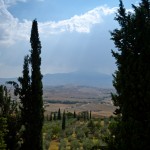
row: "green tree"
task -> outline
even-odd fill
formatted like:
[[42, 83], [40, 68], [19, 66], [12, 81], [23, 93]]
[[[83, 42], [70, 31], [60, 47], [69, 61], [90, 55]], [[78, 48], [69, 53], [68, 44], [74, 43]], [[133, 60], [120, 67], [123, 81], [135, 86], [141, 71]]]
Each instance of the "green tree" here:
[[9, 92], [6, 86], [1, 85], [0, 88], [0, 112], [1, 124], [2, 129], [4, 128], [2, 127], [7, 127], [6, 130], [8, 131], [6, 135], [6, 132], [3, 137], [4, 139], [2, 141], [4, 140], [7, 147], [5, 148], [8, 149], [14, 150], [18, 147], [18, 143], [20, 139], [19, 134], [20, 136], [20, 132], [19, 131], [21, 126], [20, 121], [20, 115], [17, 109], [17, 102], [16, 102], [12, 100]]
[[30, 125], [31, 133], [29, 133], [31, 137], [30, 140], [31, 138], [30, 144], [31, 142], [29, 149], [34, 150], [42, 150], [42, 129], [44, 117], [43, 114], [43, 100], [42, 98], [43, 92], [42, 77], [40, 68], [41, 64], [41, 56], [40, 58], [41, 50], [41, 43], [39, 39], [38, 28], [38, 24], [36, 20], [33, 20], [31, 32], [30, 42], [31, 44], [31, 56], [30, 58], [32, 71], [31, 74], [31, 113], [32, 113], [30, 117], [31, 119]]
[[75, 110], [74, 113], [74, 118], [78, 117], [77, 116]]
[[61, 112], [59, 107], [58, 113], [57, 120], [61, 120]]
[[62, 124], [62, 130], [65, 130], [66, 126], [66, 118], [65, 109], [63, 113]]
[[91, 119], [92, 118], [92, 114], [90, 109], [90, 114], [89, 118]]
[[6, 146], [7, 146], [5, 142], [5, 139], [4, 139], [8, 131], [7, 130], [7, 122], [6, 118], [5, 118], [1, 116], [0, 117], [0, 149], [2, 150], [6, 150]]
[[118, 117], [117, 124], [116, 122], [112, 132], [111, 139], [109, 144], [111, 149], [120, 150], [125, 150], [130, 149], [134, 150], [143, 149], [147, 150], [150, 149], [149, 139], [150, 131], [150, 85], [150, 39], [149, 37], [150, 33], [150, 4], [149, 0], [142, 0], [140, 4], [137, 6], [132, 5], [134, 13], [128, 13], [124, 7], [122, 1], [120, 0], [119, 8], [115, 20], [119, 22], [120, 28], [115, 30], [111, 33], [112, 39], [118, 51], [111, 51], [116, 60], [117, 68], [118, 68], [114, 75], [114, 79], [113, 84], [116, 90], [116, 94], [112, 94], [112, 98], [115, 106], [117, 106], [115, 113]]
[[54, 112], [53, 117], [54, 122], [56, 119], [56, 112]]
[[62, 139], [60, 141], [59, 150], [66, 150], [67, 144], [66, 140]]
[[6, 117], [11, 113], [12, 113], [11, 111], [11, 107], [10, 109], [11, 105], [11, 99], [9, 94], [8, 96], [8, 91], [6, 86], [0, 85], [0, 112], [1, 116]]
[[83, 149], [86, 150], [91, 150], [94, 145], [93, 140], [91, 140], [87, 138], [86, 138], [84, 139], [83, 140]]
[[32, 121], [30, 117], [28, 117], [32, 115], [32, 111], [31, 96], [31, 87], [29, 71], [29, 56], [27, 56], [29, 55], [25, 56], [24, 60], [23, 71], [23, 76], [18, 78], [18, 80], [20, 84], [20, 88], [17, 88], [16, 87], [16, 92], [17, 94], [17, 89], [18, 89], [19, 95], [19, 97], [21, 101], [21, 107], [20, 105], [21, 113], [21, 122], [25, 129], [23, 132], [22, 137], [23, 141], [22, 148], [24, 150], [29, 149], [30, 145], [31, 138], [30, 133], [32, 132], [31, 129], [30, 125]]
[[71, 141], [70, 149], [73, 150], [79, 150], [80, 148], [80, 142], [79, 144], [78, 140], [74, 139], [75, 140]]
[[50, 113], [50, 115], [49, 120], [52, 121], [54, 119], [52, 117], [52, 113]]

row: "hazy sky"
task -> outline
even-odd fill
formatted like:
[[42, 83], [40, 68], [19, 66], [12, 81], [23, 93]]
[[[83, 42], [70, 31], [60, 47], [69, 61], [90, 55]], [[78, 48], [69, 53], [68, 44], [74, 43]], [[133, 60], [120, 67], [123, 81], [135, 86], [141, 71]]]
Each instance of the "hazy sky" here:
[[[0, 0], [0, 77], [19, 77], [22, 73], [22, 69], [24, 57], [25, 55], [29, 54], [30, 46], [29, 40], [30, 36], [32, 21], [33, 19], [37, 18], [39, 30], [40, 39], [42, 44], [42, 74], [51, 73], [61, 73], [77, 71], [94, 71], [103, 73], [112, 74], [115, 70], [115, 61], [111, 54], [111, 49], [115, 49], [113, 43], [110, 39], [110, 33], [108, 32], [118, 27], [117, 23], [114, 19], [116, 10], [119, 4], [119, 0]], [[131, 9], [131, 4], [136, 4], [139, 2], [136, 0], [124, 0], [124, 4], [127, 9]]]

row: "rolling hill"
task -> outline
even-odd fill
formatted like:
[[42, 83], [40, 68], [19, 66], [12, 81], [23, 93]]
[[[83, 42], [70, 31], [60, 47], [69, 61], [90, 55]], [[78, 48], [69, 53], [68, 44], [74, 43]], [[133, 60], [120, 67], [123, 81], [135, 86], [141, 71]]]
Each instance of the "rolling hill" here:
[[[63, 73], [51, 74], [47, 74], [43, 76], [43, 85], [46, 86], [51, 86], [68, 85], [80, 85], [89, 86], [105, 88], [112, 88], [112, 76], [110, 75], [104, 74], [93, 72], [73, 72], [71, 73]], [[6, 81], [17, 81], [17, 78], [0, 78], [0, 84], [5, 84]]]

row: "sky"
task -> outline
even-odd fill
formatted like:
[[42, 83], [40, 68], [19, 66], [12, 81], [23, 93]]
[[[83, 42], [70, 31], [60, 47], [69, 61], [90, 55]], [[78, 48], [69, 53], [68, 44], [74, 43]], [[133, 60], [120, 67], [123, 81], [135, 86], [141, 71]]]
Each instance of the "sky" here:
[[[32, 22], [35, 18], [37, 19], [40, 39], [42, 46], [42, 51], [41, 55], [42, 59], [42, 63], [41, 70], [43, 75], [48, 73], [52, 74], [57, 73], [65, 73], [78, 71], [85, 72], [97, 72], [107, 74], [113, 74], [116, 69], [115, 60], [112, 56], [111, 49], [115, 50], [115, 46], [111, 40], [110, 32], [119, 27], [117, 22], [114, 19], [119, 4], [119, 0], [0, 0], [0, 78], [14, 77], [18, 77], [22, 75], [22, 71], [24, 58], [25, 55], [30, 54], [30, 37]], [[131, 3], [137, 5], [139, 1], [137, 0], [123, 0], [125, 8], [132, 11]]]

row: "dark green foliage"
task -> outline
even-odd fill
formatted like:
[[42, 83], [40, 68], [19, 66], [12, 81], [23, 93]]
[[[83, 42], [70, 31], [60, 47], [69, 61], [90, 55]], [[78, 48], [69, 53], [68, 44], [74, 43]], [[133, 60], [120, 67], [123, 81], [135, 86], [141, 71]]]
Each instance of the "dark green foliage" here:
[[75, 115], [71, 112], [67, 112], [66, 115], [67, 119], [73, 118], [74, 116]]
[[91, 140], [87, 138], [83, 139], [83, 149], [86, 150], [91, 150], [93, 146], [94, 145], [93, 140]]
[[3, 138], [2, 141], [5, 140], [6, 148], [9, 149], [14, 150], [18, 147], [18, 143], [20, 139], [20, 135], [19, 131], [21, 126], [20, 119], [20, 115], [17, 109], [17, 102], [11, 100], [10, 93], [8, 91], [6, 86], [2, 86], [1, 84], [0, 89], [0, 118], [2, 119], [1, 126], [3, 127], [7, 127], [7, 134], [5, 133]]
[[18, 78], [19, 84], [20, 82], [20, 87], [18, 91], [19, 97], [21, 101], [21, 107], [20, 105], [21, 113], [21, 122], [25, 129], [23, 132], [22, 137], [23, 141], [22, 148], [24, 150], [28, 149], [30, 146], [31, 137], [29, 133], [31, 133], [31, 130], [30, 125], [32, 120], [30, 119], [32, 118], [28, 117], [32, 115], [32, 111], [31, 94], [31, 86], [29, 72], [29, 56], [27, 56], [29, 55], [25, 56], [24, 60], [23, 71], [23, 76]]
[[90, 109], [90, 114], [89, 118], [91, 119], [92, 118], [92, 114]]
[[53, 120], [52, 115], [52, 113], [50, 113], [49, 121], [52, 121]]
[[66, 146], [67, 144], [65, 140], [63, 139], [60, 141], [59, 150], [66, 150]]
[[89, 119], [89, 112], [87, 111], [83, 111], [82, 113], [81, 111], [81, 116], [84, 120], [84, 121]]
[[[21, 87], [15, 86], [15, 92], [19, 94], [19, 97], [21, 101], [21, 105], [20, 110], [21, 108], [21, 113], [22, 125], [23, 125], [25, 129], [22, 136], [23, 141], [22, 148], [24, 150], [42, 150], [42, 129], [44, 116], [43, 115], [43, 102], [42, 98], [43, 92], [42, 81], [42, 77], [40, 69], [41, 63], [41, 56], [40, 58], [41, 50], [41, 44], [39, 38], [38, 29], [38, 25], [36, 20], [34, 20], [32, 24], [31, 35], [30, 41], [31, 45], [31, 56], [25, 56], [24, 60], [23, 71], [23, 76], [17, 79], [19, 80], [20, 86]], [[29, 68], [29, 64], [31, 64], [31, 76], [30, 78]]]
[[87, 127], [89, 128], [91, 133], [94, 133], [95, 129], [95, 125], [93, 121], [94, 120], [90, 120], [88, 123]]
[[73, 129], [71, 128], [67, 128], [65, 131], [65, 133], [67, 137], [73, 134]]
[[8, 116], [7, 119], [7, 128], [8, 132], [6, 136], [5, 135], [5, 140], [7, 145], [7, 149], [15, 150], [20, 148], [20, 147], [19, 143], [21, 139], [20, 138], [22, 133], [20, 131], [21, 126], [20, 115], [16, 114], [12, 114]]
[[65, 130], [66, 126], [66, 118], [65, 109], [63, 113], [62, 124], [62, 130]]
[[57, 120], [61, 120], [61, 112], [59, 107], [58, 113]]
[[71, 141], [71, 146], [70, 144], [71, 149], [70, 147], [71, 150], [76, 150], [80, 149], [80, 142], [79, 144], [78, 140], [74, 139], [76, 140]]
[[1, 116], [0, 117], [0, 150], [6, 150], [6, 146], [7, 146], [5, 142], [4, 138], [6, 135], [8, 131], [7, 130], [7, 122], [6, 118], [5, 118]]
[[74, 118], [78, 117], [77, 116], [75, 110], [74, 113]]
[[11, 106], [11, 99], [9, 94], [8, 96], [8, 91], [6, 87], [7, 86], [0, 85], [0, 115], [6, 117], [13, 112], [10, 111], [14, 111], [10, 108]]
[[76, 136], [78, 140], [82, 141], [85, 136], [85, 134], [83, 130], [79, 128], [77, 129], [76, 130]]
[[56, 113], [54, 113], [53, 115], [53, 119], [55, 122], [56, 118]]
[[31, 45], [31, 56], [30, 58], [32, 71], [31, 74], [31, 103], [32, 107], [31, 109], [32, 113], [30, 117], [31, 119], [30, 128], [32, 132], [30, 133], [31, 139], [30, 144], [31, 142], [30, 148], [28, 149], [37, 150], [42, 150], [42, 129], [44, 116], [43, 115], [43, 101], [42, 97], [43, 93], [42, 78], [40, 67], [41, 65], [41, 56], [40, 58], [41, 50], [41, 43], [39, 39], [38, 29], [38, 25], [36, 20], [34, 20], [32, 25], [30, 41]]
[[126, 13], [125, 9], [121, 0], [120, 3], [118, 13], [116, 16], [115, 20], [117, 20], [120, 26], [120, 29], [115, 29], [111, 34], [113, 40], [118, 51], [112, 51], [113, 56], [115, 57], [118, 70], [115, 72], [113, 84], [116, 90], [116, 94], [112, 94], [112, 98], [114, 102], [114, 105], [118, 107], [114, 113], [119, 117], [116, 124], [114, 125], [114, 129], [112, 132], [112, 136], [113, 138], [110, 143], [110, 149], [126, 150], [129, 149], [136, 150], [144, 148], [146, 150], [150, 149], [149, 139], [150, 131], [150, 68], [150, 37], [149, 39], [150, 31], [150, 4], [149, 0], [142, 0], [138, 7], [133, 5], [132, 4], [134, 12], [132, 13]]

